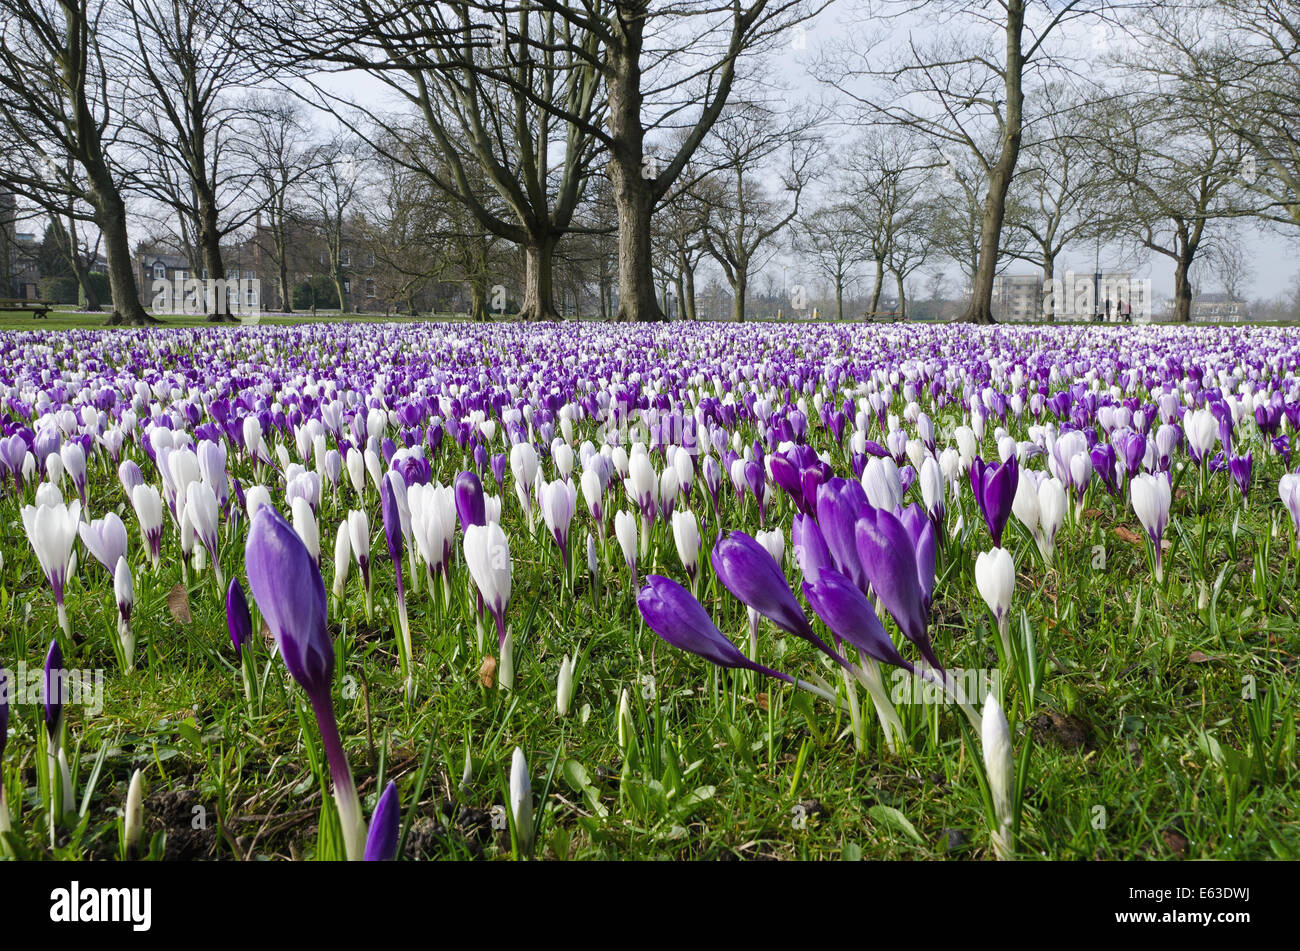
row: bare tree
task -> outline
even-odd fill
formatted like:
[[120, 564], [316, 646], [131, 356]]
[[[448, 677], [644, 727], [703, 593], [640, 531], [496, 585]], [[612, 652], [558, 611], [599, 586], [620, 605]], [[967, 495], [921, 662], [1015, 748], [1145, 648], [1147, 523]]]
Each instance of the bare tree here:
[[329, 277], [335, 288], [341, 313], [350, 313], [353, 309], [350, 297], [350, 281], [345, 272], [350, 266], [350, 255], [353, 248], [353, 239], [349, 232], [355, 204], [361, 192], [360, 174], [363, 155], [356, 142], [341, 136], [319, 147], [319, 154], [308, 177], [306, 201], [324, 246]]
[[[704, 230], [704, 246], [723, 272], [733, 291], [733, 320], [744, 321], [747, 288], [750, 274], [761, 270], [775, 251], [775, 239], [798, 215], [801, 195], [814, 174], [818, 143], [811, 130], [816, 119], [778, 115], [762, 104], [736, 105], [718, 124], [707, 148], [711, 161], [722, 170], [714, 173], [718, 193]], [[777, 175], [780, 188], [771, 188], [766, 182], [770, 176]]]
[[[971, 298], [963, 319], [980, 323], [992, 323], [991, 301], [994, 278], [1000, 266], [1008, 193], [1021, 152], [1027, 88], [1063, 62], [1063, 54], [1051, 44], [1066, 25], [1085, 16], [1106, 14], [1111, 5], [1107, 0], [1000, 0], [995, 5], [978, 0], [885, 0], [883, 7], [872, 7], [871, 15], [902, 23], [919, 14], [927, 26], [909, 29], [907, 41], [888, 51], [881, 44], [894, 40], [893, 31], [882, 31], [876, 22], [867, 34], [883, 38], [867, 47], [841, 51], [836, 76], [841, 85], [858, 78], [886, 79], [891, 85], [886, 93], [876, 87], [868, 94], [855, 94], [871, 121], [898, 124], [918, 131], [940, 146], [966, 150], [975, 157], [982, 170], [985, 187], [981, 202], [978, 258], [972, 278]], [[931, 23], [948, 24], [936, 37]]]
[[1022, 167], [1018, 170], [1008, 200], [1019, 212], [1012, 216], [1011, 227], [1028, 240], [1023, 249], [1012, 243], [1006, 253], [1040, 265], [1043, 273], [1043, 318], [1054, 319], [1056, 301], [1052, 292], [1056, 262], [1067, 246], [1078, 241], [1100, 239], [1109, 229], [1107, 217], [1107, 187], [1111, 174], [1106, 162], [1098, 159], [1106, 152], [1096, 149], [1091, 130], [1097, 125], [1096, 106], [1062, 83], [1047, 86], [1035, 103], [1038, 108], [1027, 123]]
[[1153, 40], [1143, 49], [1143, 64], [1149, 75], [1173, 82], [1178, 91], [1181, 109], [1207, 111], [1220, 117], [1225, 131], [1246, 143], [1237, 183], [1254, 197], [1253, 213], [1262, 219], [1290, 226], [1300, 226], [1300, 7], [1292, 0], [1186, 0], [1176, 5], [1156, 5], [1146, 12], [1141, 23]]
[[837, 320], [842, 320], [844, 315], [844, 291], [857, 280], [857, 267], [863, 242], [862, 224], [858, 209], [848, 202], [823, 206], [800, 218], [794, 236], [794, 249], [811, 263], [830, 283], [834, 294]]
[[1243, 141], [1229, 132], [1218, 116], [1204, 109], [1188, 111], [1179, 108], [1179, 89], [1153, 85], [1148, 77], [1111, 101], [1098, 125], [1097, 150], [1103, 150], [1112, 177], [1108, 190], [1114, 202], [1107, 212], [1144, 250], [1167, 257], [1174, 265], [1174, 321], [1189, 321], [1192, 297], [1191, 269], [1227, 220], [1252, 213], [1238, 183], [1245, 149]]
[[[234, 160], [243, 115], [234, 91], [266, 73], [266, 64], [246, 54], [245, 41], [250, 21], [236, 0], [119, 0], [124, 22], [111, 45], [112, 59], [123, 80], [126, 124], [143, 164], [135, 177], [137, 186], [180, 218], [183, 240], [197, 249], [195, 275], [223, 282], [226, 276], [221, 240], [250, 222], [259, 209], [245, 200], [250, 170]], [[218, 321], [227, 315], [227, 294], [220, 292], [205, 296], [205, 312]]]
[[106, 5], [100, 0], [0, 0], [0, 125], [4, 130], [4, 180], [11, 189], [54, 213], [64, 213], [71, 197], [74, 214], [94, 221], [103, 238], [114, 310], [110, 322], [150, 323], [141, 303], [132, 260], [122, 189], [122, 172], [109, 153], [117, 132], [119, 119], [99, 39]]
[[261, 252], [274, 261], [281, 309], [290, 313], [293, 308], [290, 276], [291, 240], [301, 216], [304, 182], [321, 155], [311, 138], [303, 110], [296, 100], [266, 93], [260, 93], [245, 99], [243, 107], [250, 118], [252, 131], [241, 158], [251, 169], [251, 190], [255, 208], [259, 210], [262, 226], [255, 229], [252, 238]]

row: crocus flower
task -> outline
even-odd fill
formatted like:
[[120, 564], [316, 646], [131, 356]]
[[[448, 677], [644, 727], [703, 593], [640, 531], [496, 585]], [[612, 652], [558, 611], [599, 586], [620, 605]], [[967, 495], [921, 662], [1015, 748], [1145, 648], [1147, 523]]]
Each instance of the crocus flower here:
[[335, 598], [341, 600], [344, 596], [345, 587], [351, 563], [351, 547], [349, 537], [348, 523], [346, 519], [339, 524], [336, 534], [334, 549], [334, 571], [332, 591]]
[[294, 497], [290, 503], [291, 511], [291, 523], [319, 566], [320, 562], [320, 546], [319, 527], [316, 516], [308, 501], [301, 497]]
[[456, 506], [463, 532], [467, 532], [468, 528], [474, 525], [481, 526], [487, 523], [483, 490], [479, 477], [469, 470], [458, 473], [454, 482], [454, 490]]
[[492, 522], [485, 525], [471, 525], [465, 530], [464, 546], [465, 558], [470, 574], [497, 626], [499, 646], [506, 640], [505, 612], [510, 599], [512, 569], [510, 553], [507, 537], [499, 524]]
[[673, 537], [678, 554], [690, 580], [693, 592], [695, 591], [698, 571], [699, 552], [701, 547], [701, 542], [698, 524], [694, 514], [688, 510], [674, 511], [672, 518]]
[[118, 633], [125, 662], [125, 668], [129, 673], [133, 668], [135, 640], [130, 622], [134, 599], [133, 579], [125, 557], [119, 557], [114, 572], [114, 585], [115, 599], [118, 609]]
[[511, 811], [514, 821], [517, 839], [520, 851], [525, 853], [531, 850], [534, 831], [531, 785], [526, 759], [521, 748], [516, 747], [513, 753], [509, 785]]
[[994, 825], [991, 831], [991, 838], [996, 857], [1001, 860], [1012, 859], [1014, 849], [1013, 830], [1014, 762], [1009, 725], [994, 692], [990, 691], [985, 699], [981, 728], [982, 751], [994, 812]]
[[347, 521], [351, 552], [355, 558], [359, 567], [365, 595], [367, 618], [371, 616], [373, 600], [370, 564], [370, 550], [371, 544], [369, 518], [364, 510], [350, 510], [348, 514]]
[[972, 490], [995, 545], [1000, 547], [1003, 531], [1011, 513], [1019, 477], [1018, 460], [1013, 456], [1000, 465], [985, 462], [977, 456], [971, 461], [970, 480]]
[[405, 500], [406, 489], [399, 472], [390, 469], [381, 479], [381, 507], [386, 543], [396, 576], [396, 597], [403, 648], [408, 668], [407, 691], [413, 687], [413, 657], [402, 572], [403, 536], [400, 500]]
[[1146, 531], [1151, 542], [1154, 561], [1154, 575], [1157, 582], [1163, 579], [1162, 551], [1161, 538], [1168, 524], [1171, 504], [1171, 489], [1167, 473], [1160, 473], [1159, 475], [1141, 474], [1130, 483], [1131, 502], [1136, 515]]
[[1064, 520], [1068, 504], [1068, 498], [1062, 483], [1053, 476], [1039, 482], [1037, 495], [1039, 508], [1039, 534], [1037, 543], [1045, 561], [1050, 562], [1054, 552], [1055, 538]]
[[637, 579], [637, 529], [634, 517], [625, 511], [620, 511], [615, 514], [615, 535], [632, 578], [635, 587]]
[[129, 783], [124, 809], [123, 839], [129, 858], [138, 855], [143, 827], [143, 804], [142, 771], [136, 768]]
[[852, 645], [864, 654], [884, 663], [910, 671], [914, 668], [899, 653], [864, 594], [843, 575], [833, 568], [825, 567], [817, 574], [815, 582], [803, 582], [803, 591], [814, 611], [837, 637]]
[[868, 507], [865, 491], [858, 482], [834, 478], [817, 488], [817, 524], [837, 569], [866, 592], [868, 581], [858, 551], [855, 532], [856, 523]]
[[155, 486], [141, 483], [133, 488], [131, 498], [143, 540], [149, 553], [153, 567], [156, 571], [160, 562], [163, 519], [161, 495]]
[[250, 588], [262, 616], [274, 637], [288, 671], [306, 692], [316, 718], [331, 773], [348, 859], [361, 859], [364, 849], [366, 829], [351, 772], [335, 720], [331, 690], [334, 664], [334, 647], [327, 629], [324, 585], [318, 567], [296, 532], [271, 505], [261, 507], [253, 518], [245, 548], [245, 566]]
[[87, 551], [109, 572], [113, 572], [119, 559], [126, 555], [128, 544], [127, 530], [121, 519], [114, 512], [109, 512], [103, 518], [88, 523], [83, 521], [78, 527], [79, 535]]
[[1244, 457], [1231, 456], [1228, 460], [1227, 465], [1231, 476], [1238, 486], [1244, 500], [1248, 500], [1248, 496], [1251, 478], [1253, 461], [1252, 454], [1248, 452]]
[[396, 857], [400, 828], [400, 801], [396, 784], [390, 780], [378, 802], [372, 816], [364, 848], [363, 861], [393, 861]]
[[531, 490], [536, 481], [539, 463], [535, 447], [529, 442], [517, 442], [511, 449], [509, 458], [514, 484], [514, 490], [527, 519], [530, 533], [533, 527], [534, 519]]
[[1279, 495], [1291, 519], [1296, 538], [1297, 547], [1300, 547], [1300, 474], [1290, 473], [1281, 476], [1278, 489]]
[[69, 505], [61, 504], [22, 507], [21, 516], [25, 531], [56, 601], [59, 624], [66, 635], [72, 636], [64, 603], [64, 588], [69, 572], [69, 565], [77, 535], [81, 512], [81, 502], [74, 501]]
[[897, 622], [902, 633], [918, 647], [927, 663], [938, 670], [942, 669], [928, 638], [928, 591], [933, 585], [934, 563], [933, 526], [927, 521], [922, 535], [916, 540], [903, 520], [892, 512], [868, 507], [855, 524], [855, 537], [860, 560], [872, 591]]
[[566, 717], [569, 711], [574, 688], [573, 665], [567, 653], [561, 660], [557, 681], [556, 706], [557, 712], [560, 717]]
[[244, 645], [250, 642], [252, 635], [252, 624], [250, 612], [243, 589], [237, 577], [231, 579], [227, 590], [226, 601], [226, 613], [228, 630], [235, 653], [237, 662], [242, 662]]
[[544, 522], [560, 550], [562, 561], [565, 565], [567, 575], [568, 555], [568, 541], [570, 526], [576, 509], [576, 490], [570, 482], [558, 480], [546, 484], [540, 501]]
[[981, 553], [976, 557], [975, 578], [978, 591], [995, 618], [1006, 657], [1010, 659], [1009, 622], [1010, 607], [1015, 585], [1015, 574], [1014, 563], [1010, 553], [1005, 549], [998, 547], [988, 552]]
[[650, 575], [638, 594], [637, 605], [648, 626], [660, 637], [673, 646], [701, 657], [721, 667], [752, 670], [793, 684], [793, 678], [750, 660], [722, 634], [696, 599], [679, 583], [660, 575]]
[[784, 630], [814, 642], [819, 640], [791, 591], [784, 575], [768, 550], [754, 538], [742, 532], [734, 531], [719, 539], [712, 551], [712, 567], [719, 580], [732, 595]]

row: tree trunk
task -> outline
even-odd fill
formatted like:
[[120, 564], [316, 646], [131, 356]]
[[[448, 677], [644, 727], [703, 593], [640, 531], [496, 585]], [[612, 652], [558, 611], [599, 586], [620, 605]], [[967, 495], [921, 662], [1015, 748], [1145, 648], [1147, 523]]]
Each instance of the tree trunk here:
[[693, 269], [683, 256], [682, 263], [682, 302], [686, 320], [694, 322], [697, 318], [695, 279]]
[[654, 163], [645, 161], [641, 112], [642, 104], [640, 60], [644, 22], [640, 17], [619, 21], [620, 41], [610, 46], [607, 57], [607, 123], [612, 144], [608, 168], [618, 220], [618, 270], [619, 306], [616, 319], [634, 321], [663, 320], [665, 316], [657, 303], [652, 267], [651, 218], [655, 198], [654, 183], [658, 170]]
[[338, 300], [340, 314], [345, 314], [349, 312], [347, 298], [340, 270], [337, 267], [332, 270], [332, 281], [335, 287]]
[[747, 280], [747, 271], [744, 267], [740, 267], [735, 270], [735, 278], [732, 283], [733, 299], [732, 317], [735, 322], [743, 322], [745, 318], [745, 311]]
[[878, 315], [880, 299], [882, 295], [884, 275], [884, 268], [882, 260], [876, 259], [876, 274], [871, 301], [870, 310], [870, 317], [874, 319]]
[[906, 303], [903, 275], [895, 273], [897, 294], [897, 313], [899, 319], [904, 319], [906, 311], [905, 307]]
[[278, 276], [281, 298], [281, 310], [286, 313], [293, 313], [293, 308], [289, 281], [285, 237], [282, 235], [276, 239], [278, 262]]
[[[203, 263], [207, 281], [213, 281], [211, 285], [204, 283], [204, 302], [205, 312], [209, 321], [217, 322], [236, 319], [229, 305], [229, 290], [225, 283], [226, 275], [218, 238], [215, 206], [200, 198], [200, 239]], [[207, 299], [207, 287], [213, 287], [212, 300]], [[239, 293], [238, 280], [236, 280], [236, 292]], [[243, 303], [240, 299], [237, 306], [242, 307]]]
[[114, 183], [109, 180], [92, 182], [91, 196], [96, 218], [103, 240], [114, 311], [109, 319], [112, 324], [128, 323], [139, 326], [159, 321], [146, 313], [141, 303], [129, 244], [125, 207]]
[[842, 275], [837, 275], [835, 282], [836, 320], [843, 321], [843, 289], [844, 283]]
[[559, 320], [560, 316], [553, 303], [553, 259], [556, 240], [554, 236], [546, 235], [535, 239], [525, 246], [525, 282], [524, 295], [518, 318], [522, 320]]
[[963, 317], [966, 321], [985, 324], [994, 323], [991, 311], [992, 288], [997, 267], [1007, 191], [1016, 166], [1021, 141], [1023, 96], [1022, 88], [1023, 58], [1021, 47], [1024, 19], [1024, 0], [1011, 0], [1007, 3], [1005, 83], [1006, 112], [999, 157], [990, 172], [981, 226], [980, 250], [978, 264], [972, 283], [972, 298]]
[[[101, 310], [100, 302], [89, 277], [89, 266], [79, 253], [78, 238], [75, 228], [75, 219], [69, 218], [69, 225], [65, 227], [60, 215], [51, 215], [51, 225], [57, 242], [67, 258], [78, 284], [80, 291], [81, 304], [86, 311], [97, 312]], [[3, 234], [0, 234], [0, 241], [7, 249], [8, 243]], [[4, 273], [8, 274], [7, 268]]]
[[470, 297], [470, 318], [477, 322], [486, 322], [489, 318], [485, 281], [481, 276], [474, 278], [467, 282], [469, 287]]
[[1056, 307], [1054, 281], [1054, 263], [1055, 255], [1051, 250], [1044, 248], [1042, 258], [1043, 280], [1043, 319], [1050, 322], [1054, 321]]
[[1181, 323], [1189, 322], [1191, 318], [1190, 308], [1192, 297], [1192, 290], [1189, 278], [1190, 269], [1193, 261], [1194, 251], [1189, 251], [1185, 246], [1180, 252], [1176, 260], [1174, 280], [1174, 308], [1172, 317], [1174, 322]]

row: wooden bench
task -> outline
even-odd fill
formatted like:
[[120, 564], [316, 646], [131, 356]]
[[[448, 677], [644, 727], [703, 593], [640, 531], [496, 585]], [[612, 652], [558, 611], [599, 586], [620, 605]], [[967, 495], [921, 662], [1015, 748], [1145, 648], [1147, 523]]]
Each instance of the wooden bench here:
[[54, 301], [20, 298], [0, 298], [0, 313], [31, 313], [34, 318], [46, 319], [49, 312], [55, 305]]

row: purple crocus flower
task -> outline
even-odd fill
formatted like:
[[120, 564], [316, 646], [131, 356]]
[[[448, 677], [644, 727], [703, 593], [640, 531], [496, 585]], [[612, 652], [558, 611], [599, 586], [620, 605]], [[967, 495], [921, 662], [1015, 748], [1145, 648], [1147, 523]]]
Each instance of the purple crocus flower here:
[[831, 555], [817, 523], [812, 516], [797, 514], [793, 515], [791, 535], [795, 559], [806, 580], [815, 582], [822, 568], [833, 567]]
[[818, 574], [816, 583], [804, 582], [803, 591], [814, 611], [838, 638], [849, 643], [865, 654], [879, 661], [911, 671], [913, 666], [903, 659], [882, 625], [866, 596], [842, 574], [828, 566]]
[[649, 575], [637, 598], [637, 605], [648, 626], [661, 638], [673, 646], [701, 657], [721, 667], [747, 669], [791, 683], [795, 679], [750, 660], [718, 630], [704, 609], [687, 589], [675, 581], [660, 575]]
[[786, 631], [806, 639], [815, 638], [811, 626], [790, 589], [783, 573], [768, 550], [759, 542], [743, 532], [734, 531], [719, 539], [713, 549], [711, 560], [713, 569], [719, 580], [732, 595]]
[[252, 639], [252, 624], [250, 612], [243, 589], [237, 577], [231, 579], [226, 596], [226, 610], [228, 629], [234, 648], [237, 662], [241, 662], [243, 646]]
[[1249, 452], [1244, 456], [1239, 457], [1235, 456], [1228, 459], [1227, 466], [1232, 478], [1236, 483], [1242, 495], [1243, 500], [1247, 500], [1250, 486], [1253, 462], [1253, 454]]
[[400, 801], [395, 783], [390, 780], [378, 802], [371, 819], [363, 857], [364, 861], [393, 861], [396, 857], [400, 827]]
[[255, 510], [245, 548], [246, 573], [255, 602], [274, 637], [288, 671], [305, 690], [315, 715], [334, 784], [334, 792], [349, 858], [359, 858], [364, 848], [365, 828], [351, 772], [334, 715], [331, 691], [335, 652], [327, 628], [327, 605], [324, 584], [315, 560], [291, 525], [268, 503]]
[[401, 474], [390, 469], [381, 480], [381, 509], [387, 546], [395, 570], [397, 598], [401, 601], [404, 597], [404, 589], [402, 575], [403, 536], [401, 514], [397, 493], [405, 493], [404, 483], [400, 489], [395, 487], [395, 480], [401, 481]]
[[817, 489], [817, 521], [820, 531], [837, 569], [865, 592], [868, 582], [858, 552], [855, 536], [855, 524], [869, 506], [861, 483], [833, 477]]
[[459, 473], [454, 482], [455, 501], [463, 532], [471, 525], [486, 525], [484, 493], [480, 479], [474, 472], [466, 470]]
[[1013, 456], [1000, 465], [987, 463], [977, 456], [972, 460], [969, 474], [971, 487], [984, 519], [996, 546], [1001, 547], [1001, 540], [1004, 528], [1011, 513], [1019, 476], [1017, 459]]
[[[908, 528], [898, 516], [888, 511], [869, 508], [855, 525], [855, 538], [861, 561], [872, 589], [882, 604], [894, 618], [903, 634], [916, 645], [930, 666], [942, 669], [933, 651], [926, 629], [928, 621], [928, 600], [923, 587], [918, 546]], [[925, 530], [931, 540], [922, 554], [928, 563], [928, 572], [933, 576], [933, 528], [926, 519]]]
[[51, 741], [57, 744], [62, 724], [64, 689], [66, 674], [62, 652], [57, 640], [51, 640], [45, 664], [43, 678], [43, 694], [45, 723], [48, 735]]

